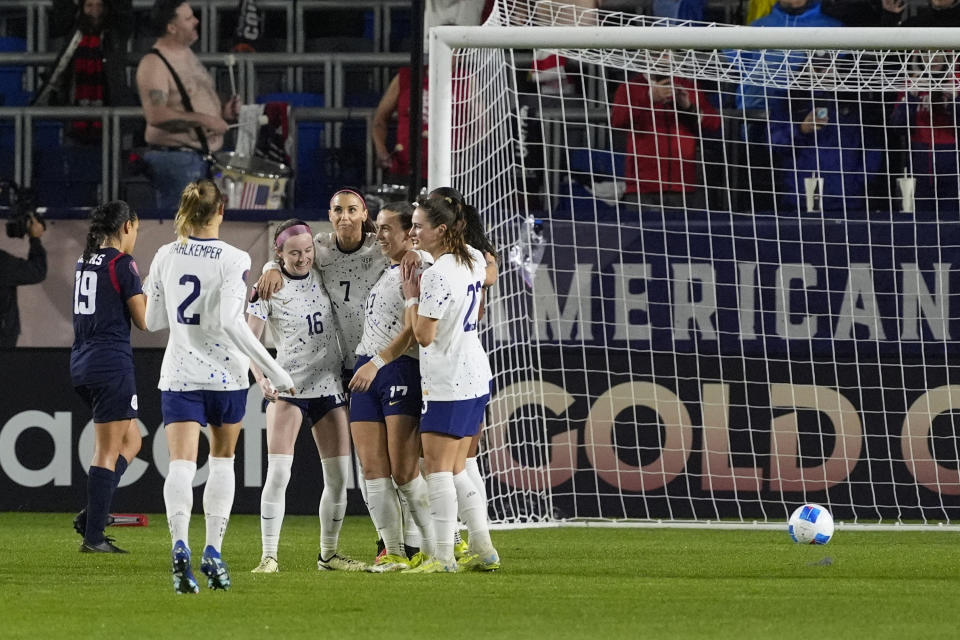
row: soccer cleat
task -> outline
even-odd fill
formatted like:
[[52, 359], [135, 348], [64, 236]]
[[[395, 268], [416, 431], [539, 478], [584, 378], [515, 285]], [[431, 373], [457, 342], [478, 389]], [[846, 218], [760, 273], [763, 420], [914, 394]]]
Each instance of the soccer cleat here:
[[178, 541], [173, 548], [172, 553], [172, 576], [174, 589], [176, 593], [199, 593], [199, 587], [194, 577], [191, 567], [191, 555], [189, 550], [182, 541]]
[[81, 553], [119, 553], [123, 554], [128, 553], [127, 551], [115, 546], [113, 538], [105, 537], [103, 541], [97, 544], [92, 544], [86, 541], [82, 543], [79, 549]]
[[427, 560], [427, 556], [421, 551], [418, 551], [411, 556], [407, 564], [409, 568], [416, 568], [420, 566]]
[[409, 560], [401, 556], [392, 554], [384, 554], [372, 565], [367, 568], [367, 571], [373, 573], [382, 573], [402, 571], [407, 569], [409, 565]]
[[454, 555], [455, 559], [459, 561], [464, 556], [468, 555], [468, 544], [466, 540], [460, 539], [460, 541], [454, 544]]
[[377, 555], [375, 559], [375, 563], [379, 562], [381, 559], [387, 555], [387, 551], [385, 546], [379, 550]]
[[339, 571], [358, 572], [367, 570], [367, 564], [339, 554], [335, 553], [331, 558], [324, 560], [319, 553], [317, 565], [319, 570], [331, 571], [335, 570]]
[[458, 570], [458, 566], [455, 560], [452, 563], [446, 564], [435, 558], [429, 558], [417, 567], [406, 570], [404, 573], [428, 574], [429, 573], [456, 573]]
[[207, 576], [208, 588], [216, 590], [228, 590], [231, 586], [231, 582], [228, 569], [226, 564], [222, 559], [219, 552], [215, 550], [212, 546], [208, 545], [204, 551], [201, 564], [201, 572]]
[[492, 550], [491, 552], [483, 555], [470, 553], [462, 558], [458, 561], [458, 569], [461, 571], [482, 571], [489, 572], [499, 570], [501, 566], [499, 557], [496, 551]]
[[407, 558], [411, 558], [415, 555], [420, 552], [420, 547], [404, 544], [404, 548], [405, 554]]
[[272, 556], [265, 556], [257, 567], [251, 570], [252, 573], [274, 573], [279, 572], [278, 560]]

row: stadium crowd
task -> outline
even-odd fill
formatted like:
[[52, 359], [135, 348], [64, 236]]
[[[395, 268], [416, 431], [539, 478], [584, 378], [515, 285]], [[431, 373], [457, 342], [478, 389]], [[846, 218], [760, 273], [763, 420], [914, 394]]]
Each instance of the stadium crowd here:
[[[949, 77], [948, 90], [903, 95], [832, 92], [788, 92], [745, 82], [739, 87], [701, 82], [693, 88], [663, 76], [609, 77], [610, 116], [625, 204], [678, 200], [693, 208], [721, 206], [748, 212], [803, 209], [806, 181], [816, 172], [823, 183], [819, 208], [860, 212], [895, 207], [897, 177], [913, 176], [918, 209], [935, 203], [940, 210], [956, 210], [958, 198], [950, 179], [950, 151], [956, 147], [954, 104], [956, 70], [917, 59], [907, 62], [917, 72]], [[122, 162], [121, 195], [139, 208], [174, 208], [182, 181], [199, 178], [208, 170], [204, 155], [219, 150], [241, 104], [205, 72], [196, 75], [197, 58], [179, 60], [177, 52], [192, 56], [200, 33], [190, 3], [158, 2], [148, 18], [133, 11], [130, 0], [56, 0], [52, 6], [49, 39], [59, 56], [30, 102], [40, 105], [143, 105], [145, 122], [124, 135], [123, 154], [132, 154], [133, 163]], [[366, 175], [366, 146], [351, 136], [341, 149], [304, 147], [297, 164], [333, 189], [340, 174], [350, 174], [347, 181], [372, 185], [405, 181], [410, 171], [409, 113], [410, 69], [400, 67], [382, 95], [346, 96], [348, 105], [376, 107], [372, 130], [363, 132], [372, 142], [376, 175]], [[909, 7], [900, 0], [753, 0], [742, 18], [754, 27], [927, 26], [960, 26], [960, 7], [952, 0], [929, 0], [928, 7]], [[62, 145], [34, 150], [35, 178], [41, 204], [92, 205], [98, 202], [100, 121], [76, 121], [67, 124]], [[582, 90], [561, 56], [538, 54], [528, 78], [518, 78], [521, 91], [537, 83], [547, 109], [550, 95], [570, 95]], [[718, 3], [671, 0], [649, 3], [608, 0], [598, 7], [647, 12], [674, 20], [718, 19]], [[691, 109], [661, 95], [654, 110], [682, 117], [641, 118], [637, 104], [627, 119], [617, 99], [638, 96], [646, 85], [666, 85], [695, 97], [695, 119], [682, 115]], [[474, 24], [483, 19], [493, 3], [428, 2], [428, 24]], [[195, 104], [181, 103], [173, 76], [152, 50], [162, 51], [191, 89]], [[742, 52], [739, 63], [746, 77], [759, 66], [776, 66], [780, 61], [773, 51], [761, 57]], [[736, 167], [721, 185], [735, 197], [721, 205], [710, 194], [721, 188], [716, 171], [703, 170], [721, 162]], [[125, 49], [132, 46], [131, 61], [142, 57], [133, 88], [126, 84], [123, 66]], [[62, 155], [67, 175], [48, 176], [51, 153]], [[149, 177], [152, 194], [139, 200], [137, 171]], [[324, 197], [319, 189], [296, 202], [300, 208], [316, 205]], [[273, 141], [273, 160], [284, 159], [283, 138]], [[674, 162], [686, 167], [680, 184], [669, 175]], [[250, 50], [248, 39], [221, 37], [222, 47], [234, 42]], [[259, 43], [267, 51], [278, 47], [263, 30]], [[599, 6], [596, 0], [576, 0], [581, 10]], [[179, 10], [191, 24], [172, 27]], [[153, 96], [163, 93], [168, 102], [155, 105]], [[409, 49], [409, 34], [401, 42], [401, 50]], [[283, 98], [297, 105], [296, 95], [284, 94]], [[175, 131], [178, 121], [193, 123]], [[207, 87], [197, 96], [193, 86]]]

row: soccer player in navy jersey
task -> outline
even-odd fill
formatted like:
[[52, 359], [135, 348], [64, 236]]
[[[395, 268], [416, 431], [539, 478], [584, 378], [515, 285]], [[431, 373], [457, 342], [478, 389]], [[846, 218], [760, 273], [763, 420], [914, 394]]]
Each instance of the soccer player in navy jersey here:
[[226, 590], [231, 586], [229, 572], [221, 556], [221, 548], [235, 493], [234, 453], [246, 407], [249, 365], [252, 358], [266, 374], [274, 387], [289, 394], [296, 393], [291, 376], [278, 365], [247, 326], [243, 314], [246, 303], [246, 278], [251, 262], [249, 254], [218, 239], [224, 213], [224, 197], [214, 182], [205, 179], [190, 183], [184, 189], [174, 223], [178, 239], [158, 249], [146, 284], [148, 329], [169, 328], [170, 333], [161, 368], [159, 384], [164, 425], [170, 456], [169, 470], [164, 485], [164, 498], [172, 543], [172, 578], [176, 593], [197, 593], [199, 588], [192, 572], [188, 535], [201, 427], [210, 424], [209, 474], [204, 491], [203, 502], [206, 525], [206, 541], [200, 566], [210, 588]]
[[138, 408], [130, 334], [130, 320], [141, 330], [145, 330], [145, 299], [136, 265], [130, 253], [135, 246], [139, 224], [136, 214], [124, 201], [114, 201], [99, 206], [92, 213], [84, 251], [76, 266], [73, 300], [73, 320], [75, 336], [70, 363], [72, 381], [77, 391], [92, 409], [95, 428], [95, 448], [89, 472], [86, 515], [81, 552], [126, 553], [103, 534], [114, 492], [128, 464], [140, 450], [141, 438], [136, 419]]

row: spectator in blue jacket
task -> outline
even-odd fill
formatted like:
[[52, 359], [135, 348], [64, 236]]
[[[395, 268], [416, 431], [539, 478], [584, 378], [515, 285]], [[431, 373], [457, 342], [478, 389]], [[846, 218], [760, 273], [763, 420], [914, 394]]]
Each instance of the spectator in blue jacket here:
[[808, 90], [789, 95], [785, 112], [771, 114], [770, 135], [775, 165], [777, 201], [780, 210], [806, 212], [807, 208], [805, 178], [821, 178], [823, 182], [819, 208], [824, 212], [864, 212], [869, 210], [868, 195], [880, 195], [878, 185], [883, 158], [878, 127], [882, 119], [882, 111], [866, 108], [852, 96], [825, 91], [812, 92]]
[[[744, 121], [743, 134], [748, 171], [738, 177], [741, 183], [748, 185], [751, 202], [745, 208], [754, 212], [771, 210], [774, 204], [771, 153], [768, 114], [787, 111], [785, 90], [768, 86], [764, 79], [801, 66], [807, 62], [807, 56], [802, 51], [786, 52], [782, 50], [744, 50], [727, 53], [732, 56], [739, 56], [739, 64], [743, 81], [738, 90], [737, 107], [742, 110]], [[752, 22], [750, 26], [761, 27], [843, 27], [841, 21], [821, 13], [820, 0], [779, 0], [770, 13]]]

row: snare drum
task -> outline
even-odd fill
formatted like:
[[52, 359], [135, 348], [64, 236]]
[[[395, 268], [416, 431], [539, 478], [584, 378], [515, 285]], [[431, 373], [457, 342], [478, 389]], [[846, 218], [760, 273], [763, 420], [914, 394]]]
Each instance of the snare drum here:
[[213, 179], [226, 197], [226, 208], [241, 209], [281, 209], [284, 203], [286, 186], [288, 180], [292, 174], [292, 170], [284, 164], [274, 162], [261, 158], [240, 156], [232, 152], [214, 153]]

